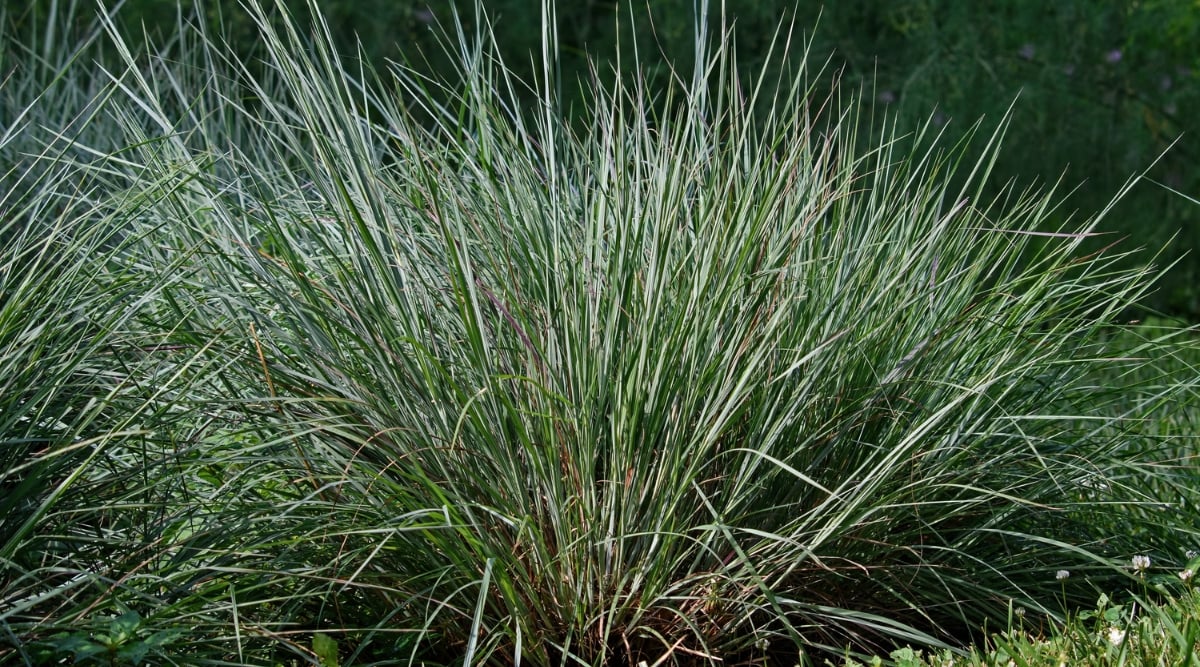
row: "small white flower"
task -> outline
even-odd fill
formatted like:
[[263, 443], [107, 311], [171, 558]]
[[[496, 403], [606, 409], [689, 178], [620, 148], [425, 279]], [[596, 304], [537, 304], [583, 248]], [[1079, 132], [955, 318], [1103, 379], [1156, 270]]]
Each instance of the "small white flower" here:
[[1024, 607], [1018, 607], [1014, 610], [1014, 614], [1019, 618], [1024, 618], [1026, 611]]
[[1190, 582], [1193, 577], [1195, 573], [1193, 569], [1189, 568], [1178, 573], [1179, 578], [1184, 582]]
[[1137, 555], [1132, 558], [1132, 565], [1134, 570], [1139, 573], [1142, 573], [1150, 567], [1151, 562], [1149, 557], [1144, 555]]
[[1185, 552], [1185, 557], [1190, 560], [1195, 558], [1200, 555], [1196, 550], [1190, 549]]
[[1055, 575], [1056, 580], [1064, 580], [1070, 577], [1070, 571], [1063, 569], [1065, 570], [1058, 570]]
[[1125, 630], [1115, 627], [1109, 627], [1107, 634], [1107, 638], [1110, 644], [1114, 646], [1120, 646], [1124, 639], [1126, 634]]

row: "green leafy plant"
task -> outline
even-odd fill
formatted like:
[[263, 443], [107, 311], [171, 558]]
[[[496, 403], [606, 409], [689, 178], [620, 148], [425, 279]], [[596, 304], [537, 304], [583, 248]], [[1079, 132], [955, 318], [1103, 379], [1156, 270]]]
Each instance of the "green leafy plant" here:
[[337, 641], [327, 634], [320, 633], [316, 633], [313, 638], [312, 649], [317, 656], [321, 667], [337, 667], [339, 663], [338, 660], [338, 645]]
[[161, 653], [170, 649], [184, 632], [180, 630], [164, 630], [147, 634], [142, 626], [144, 621], [136, 611], [128, 610], [108, 622], [105, 632], [89, 632], [60, 633], [49, 638], [45, 643], [55, 654], [70, 654], [75, 664], [124, 665], [140, 665], [151, 653]]

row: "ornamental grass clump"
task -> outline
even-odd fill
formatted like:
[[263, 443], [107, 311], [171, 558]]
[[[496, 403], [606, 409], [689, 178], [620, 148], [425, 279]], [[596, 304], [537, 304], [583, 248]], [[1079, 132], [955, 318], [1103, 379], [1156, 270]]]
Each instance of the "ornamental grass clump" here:
[[31, 45], [0, 32], [0, 61], [6, 69], [0, 80], [0, 662], [7, 664], [47, 664], [38, 645], [52, 627], [82, 629], [111, 609], [116, 590], [129, 599], [138, 595], [121, 584], [125, 578], [139, 579], [164, 548], [156, 515], [179, 501], [160, 463], [183, 450], [152, 439], [157, 426], [183, 418], [181, 406], [165, 404], [161, 395], [194, 360], [182, 355], [169, 367], [145, 354], [162, 342], [161, 334], [136, 322], [170, 284], [171, 262], [163, 262], [151, 272], [131, 261], [148, 241], [142, 235], [154, 232], [154, 224], [130, 226], [126, 210], [113, 204], [114, 186], [122, 180], [112, 167], [137, 168], [110, 153], [126, 145], [118, 128], [105, 128], [104, 112], [112, 89], [88, 75], [80, 61], [96, 53], [97, 30], [66, 48], [60, 41], [72, 22], [66, 11]]
[[[161, 280], [135, 321], [159, 343], [145, 355], [180, 381], [158, 395], [187, 417], [154, 422], [184, 453], [152, 469], [179, 489], [159, 507], [158, 570], [106, 592], [205, 628], [188, 649], [247, 661], [335, 641], [345, 661], [478, 664], [693, 664], [791, 660], [804, 653], [883, 652], [896, 644], [958, 648], [1017, 605], [1048, 616], [1099, 587], [1124, 581], [1122, 555], [1147, 546], [1112, 530], [1143, 497], [1114, 478], [1100, 498], [1080, 493], [1081, 482], [1138, 469], [1123, 443], [1138, 427], [1126, 400], [1093, 381], [1143, 362], [1107, 352], [1102, 330], [1149, 289], [1149, 272], [1116, 268], [1120, 248], [1080, 253], [1097, 220], [1056, 226], [1055, 195], [988, 183], [1004, 123], [973, 162], [922, 129], [913, 137], [860, 117], [856, 103], [805, 78], [742, 78], [726, 34], [697, 36], [697, 67], [652, 91], [646, 81], [582, 82], [594, 102], [569, 122], [556, 101], [553, 48], [546, 47], [539, 81], [516, 82], [499, 59], [486, 26], [454, 30], [461, 70], [433, 81], [400, 64], [376, 74], [338, 58], [318, 17], [313, 39], [251, 3], [262, 33], [263, 67], [227, 60], [204, 33], [188, 33], [186, 58], [125, 56], [125, 69], [113, 75], [109, 117], [128, 148], [102, 166], [116, 183], [106, 200], [129, 227], [116, 257]], [[553, 6], [545, 6], [544, 43], [554, 45]], [[1160, 403], [1183, 388], [1144, 387]], [[796, 49], [780, 38], [780, 63]]]

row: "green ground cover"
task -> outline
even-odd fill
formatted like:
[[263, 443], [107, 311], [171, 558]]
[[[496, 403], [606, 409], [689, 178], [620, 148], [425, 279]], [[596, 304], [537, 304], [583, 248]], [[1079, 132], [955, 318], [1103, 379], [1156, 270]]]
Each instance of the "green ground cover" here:
[[[245, 64], [203, 26], [180, 25], [172, 42], [142, 53], [110, 21], [95, 28], [92, 42], [0, 40], [0, 240], [0, 662], [16, 664], [870, 664], [873, 656], [911, 664], [1173, 664], [1195, 660], [1197, 610], [1190, 574], [1200, 542], [1195, 465], [1200, 348], [1193, 328], [1130, 320], [1167, 267], [1118, 241], [1095, 250], [1107, 208], [1077, 219], [1060, 211], [1057, 191], [991, 181], [1009, 124], [978, 125], [969, 144], [946, 142], [933, 118], [911, 132], [804, 69], [764, 66], [761, 77], [742, 74], [724, 33], [698, 35], [697, 67], [653, 89], [641, 77], [594, 78], [585, 114], [567, 119], [555, 86], [554, 22], [543, 23], [544, 59], [526, 81], [507, 69], [483, 20], [444, 37], [457, 68], [432, 79], [399, 65], [377, 72], [338, 56], [327, 31], [308, 34], [252, 5], [264, 60]], [[779, 39], [776, 63], [805, 47]]]

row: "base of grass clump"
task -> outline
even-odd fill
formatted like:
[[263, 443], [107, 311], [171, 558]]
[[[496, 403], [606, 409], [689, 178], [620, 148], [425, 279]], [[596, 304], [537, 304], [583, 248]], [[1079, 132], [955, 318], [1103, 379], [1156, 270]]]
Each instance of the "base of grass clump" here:
[[[1003, 134], [993, 133], [978, 163], [921, 132], [910, 138], [864, 122], [851, 101], [818, 95], [802, 78], [740, 80], [728, 37], [698, 37], [698, 71], [651, 93], [643, 80], [590, 85], [595, 105], [569, 124], [558, 106], [548, 51], [544, 81], [527, 82], [541, 102], [525, 108], [484, 27], [451, 40], [462, 69], [432, 83], [399, 66], [380, 76], [345, 66], [321, 31], [311, 41], [255, 4], [266, 71], [225, 61], [207, 36], [186, 32], [181, 52], [128, 60], [121, 82], [105, 100], [121, 150], [94, 168], [114, 184], [99, 210], [132, 241], [108, 260], [157, 286], [131, 319], [153, 346], [127, 344], [111, 356], [165, 407], [144, 428], [158, 446], [118, 452], [161, 480], [154, 503], [123, 499], [120, 541], [144, 574], [112, 577], [105, 604], [138, 604], [142, 618], [203, 618], [189, 652], [250, 662], [280, 651], [312, 658], [313, 636], [348, 663], [590, 664], [757, 664], [885, 653], [903, 645], [958, 651], [1004, 620], [1014, 604], [1049, 618], [1127, 580], [1117, 563], [1146, 548], [1175, 548], [1168, 530], [1151, 546], [1122, 527], [1151, 495], [1129, 480], [1158, 473], [1126, 444], [1165, 437], [1139, 416], [1189, 389], [1136, 371], [1173, 342], [1160, 338], [1134, 357], [1108, 349], [1104, 329], [1150, 287], [1147, 274], [1114, 268], [1114, 256], [1079, 251], [1096, 222], [1045, 232], [1054, 196], [989, 184], [988, 171]], [[44, 638], [55, 623], [31, 609], [13, 622], [15, 637]], [[1108, 375], [1135, 378], [1113, 391], [1095, 382]], [[1053, 576], [1060, 568], [1080, 573], [1067, 587]]]

